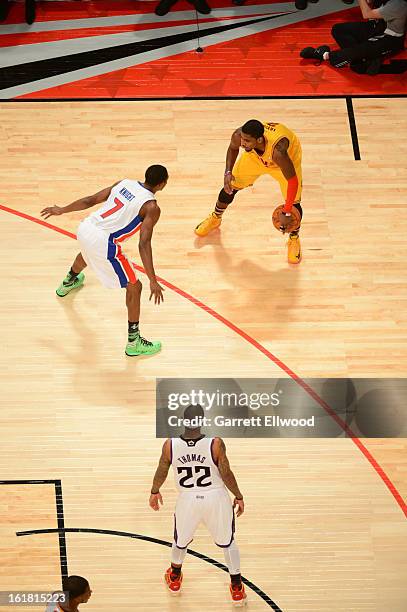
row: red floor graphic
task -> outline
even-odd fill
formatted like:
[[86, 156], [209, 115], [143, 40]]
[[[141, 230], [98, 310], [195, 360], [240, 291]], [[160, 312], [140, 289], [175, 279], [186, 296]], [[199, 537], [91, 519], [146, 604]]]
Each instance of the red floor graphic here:
[[[197, 53], [196, 14], [187, 0], [180, 0], [166, 17], [160, 18], [154, 15], [155, 2], [124, 0], [37, 2], [37, 21], [31, 27], [23, 24], [23, 3], [12, 3], [7, 20], [0, 24], [0, 45], [2, 52], [0, 63], [0, 99], [121, 98], [271, 96], [376, 95], [405, 95], [407, 88], [406, 74], [368, 76], [355, 74], [348, 68], [334, 69], [325, 62], [319, 66], [298, 57], [301, 47], [328, 43], [335, 47], [329, 31], [334, 23], [361, 18], [359, 7], [348, 8], [339, 0], [322, 0], [305, 11], [296, 11], [294, 2], [250, 0], [240, 8], [222, 0], [211, 0], [212, 15], [199, 17], [200, 43], [204, 53]], [[396, 58], [407, 59], [406, 50]]]

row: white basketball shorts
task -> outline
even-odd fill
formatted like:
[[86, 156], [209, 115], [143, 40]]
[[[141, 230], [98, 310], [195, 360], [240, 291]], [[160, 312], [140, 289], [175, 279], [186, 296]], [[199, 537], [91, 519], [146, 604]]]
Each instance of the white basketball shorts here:
[[84, 260], [91, 267], [102, 284], [108, 288], [114, 288], [127, 287], [127, 283], [136, 283], [137, 279], [134, 265], [123, 252], [120, 244], [109, 238], [109, 234], [98, 228], [93, 222], [86, 218], [78, 227], [77, 237]]
[[234, 535], [234, 513], [232, 503], [229, 494], [225, 488], [218, 488], [207, 491], [186, 491], [180, 493], [176, 505], [174, 517], [174, 541], [178, 548], [186, 548], [193, 539], [194, 534], [198, 526], [201, 522], [205, 524], [212, 536], [216, 544], [221, 547], [227, 547], [232, 543]]

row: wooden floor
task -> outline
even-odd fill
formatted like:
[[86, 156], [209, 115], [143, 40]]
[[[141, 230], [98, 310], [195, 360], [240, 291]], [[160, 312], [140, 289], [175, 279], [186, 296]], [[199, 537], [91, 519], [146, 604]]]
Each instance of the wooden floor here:
[[[158, 274], [217, 311], [265, 347], [300, 376], [401, 377], [407, 372], [407, 287], [405, 269], [406, 122], [404, 100], [354, 100], [362, 161], [354, 161], [345, 100], [321, 100], [29, 103], [0, 104], [0, 204], [39, 218], [41, 207], [66, 203], [127, 177], [141, 178], [149, 163], [166, 164], [170, 174], [169, 186], [158, 196], [163, 213], [152, 242]], [[148, 508], [148, 491], [162, 441], [155, 439], [155, 376], [200, 377], [261, 377], [286, 376], [279, 367], [240, 335], [178, 293], [167, 289], [163, 306], [153, 307], [143, 293], [142, 334], [163, 341], [163, 352], [151, 359], [131, 360], [124, 357], [127, 328], [123, 294], [103, 289], [89, 271], [84, 288], [62, 301], [54, 295], [77, 250], [73, 239], [0, 209], [2, 301], [1, 410], [0, 480], [61, 479], [66, 527], [127, 532], [164, 540], [164, 545], [118, 535], [67, 533], [68, 572], [88, 576], [94, 593], [85, 610], [228, 610], [227, 575], [215, 566], [188, 555], [185, 566], [185, 589], [181, 599], [170, 599], [162, 585], [162, 574], [168, 565], [175, 492], [171, 477], [163, 489], [165, 505], [159, 517]], [[406, 610], [407, 523], [399, 506], [368, 461], [350, 439], [316, 440], [227, 440], [231, 462], [247, 501], [247, 512], [238, 522], [237, 540], [241, 548], [243, 574], [286, 612], [361, 612]], [[264, 178], [236, 198], [219, 232], [203, 240], [195, 239], [192, 228], [210, 211], [221, 184], [225, 153], [231, 131], [252, 116], [286, 123], [300, 135], [304, 154], [304, 190], [303, 261], [299, 267], [288, 267], [283, 237], [271, 228], [270, 214], [281, 198], [276, 184]], [[60, 581], [58, 537], [55, 533], [16, 537], [16, 531], [58, 528], [53, 484], [0, 485], [0, 589], [58, 589]], [[364, 441], [402, 495], [407, 493], [406, 441], [402, 439]], [[202, 528], [191, 548], [223, 563], [223, 556]], [[74, 233], [83, 212], [50, 221]], [[270, 605], [249, 588], [250, 610], [270, 609]], [[136, 241], [128, 249], [138, 261]]]

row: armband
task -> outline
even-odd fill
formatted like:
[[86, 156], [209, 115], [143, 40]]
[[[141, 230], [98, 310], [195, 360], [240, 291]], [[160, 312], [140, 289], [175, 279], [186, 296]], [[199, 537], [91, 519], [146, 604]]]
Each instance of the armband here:
[[295, 175], [289, 179], [288, 178], [287, 194], [285, 203], [283, 209], [283, 213], [291, 213], [291, 210], [294, 203], [298, 188], [298, 179], [296, 175]]

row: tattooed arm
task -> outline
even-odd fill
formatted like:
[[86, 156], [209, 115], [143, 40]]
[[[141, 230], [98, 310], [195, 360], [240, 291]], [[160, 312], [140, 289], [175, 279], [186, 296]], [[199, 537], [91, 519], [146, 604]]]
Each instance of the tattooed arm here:
[[230, 467], [229, 461], [226, 452], [226, 447], [224, 441], [220, 438], [214, 438], [213, 454], [222, 479], [225, 485], [235, 497], [233, 504], [234, 507], [237, 506], [237, 516], [240, 516], [244, 511], [244, 505], [243, 496], [239, 488], [234, 474]]
[[165, 481], [167, 477], [170, 465], [171, 465], [170, 448], [171, 441], [169, 439], [163, 444], [160, 460], [154, 476], [149, 503], [150, 507], [155, 511], [159, 511], [159, 504], [163, 505], [163, 502], [161, 494], [159, 490]]

